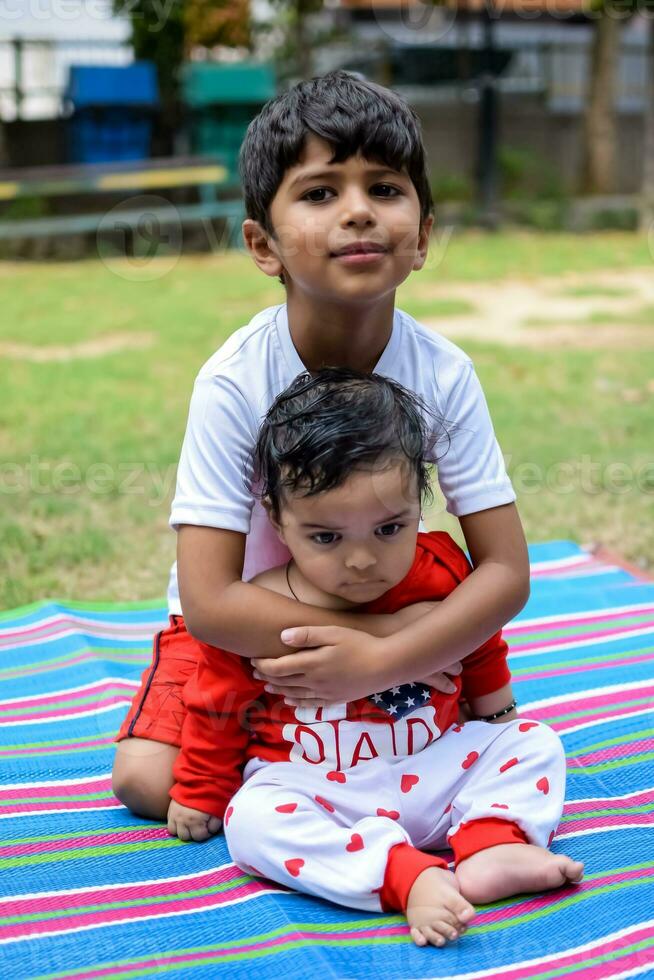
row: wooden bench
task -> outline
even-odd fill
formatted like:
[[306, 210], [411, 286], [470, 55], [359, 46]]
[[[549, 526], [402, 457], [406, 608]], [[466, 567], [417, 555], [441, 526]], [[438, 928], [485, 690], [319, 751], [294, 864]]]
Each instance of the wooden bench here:
[[27, 198], [74, 198], [76, 212], [27, 218], [9, 218], [0, 214], [0, 240], [47, 237], [99, 231], [115, 204], [110, 204], [105, 212], [78, 209], [78, 200], [90, 195], [125, 193], [124, 205], [119, 210], [120, 226], [136, 229], [143, 220], [143, 209], [129, 207], [129, 196], [138, 193], [152, 194], [177, 188], [197, 188], [199, 200], [195, 203], [174, 204], [163, 197], [161, 205], [148, 206], [147, 216], [165, 226], [225, 218], [228, 229], [228, 244], [235, 246], [240, 243], [240, 231], [244, 210], [238, 186], [229, 176], [227, 169], [219, 160], [209, 157], [176, 157], [119, 163], [26, 168], [0, 170], [0, 204]]

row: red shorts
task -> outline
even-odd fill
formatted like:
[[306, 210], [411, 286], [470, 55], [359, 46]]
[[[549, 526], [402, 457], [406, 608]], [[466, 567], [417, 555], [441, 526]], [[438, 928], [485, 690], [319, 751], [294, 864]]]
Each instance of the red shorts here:
[[155, 636], [153, 644], [153, 655], [151, 663], [143, 672], [140, 687], [114, 741], [119, 741], [127, 737], [138, 737], [166, 743], [179, 747], [181, 743], [181, 730], [185, 715], [185, 710], [182, 699], [182, 691], [186, 682], [193, 673], [200, 657], [201, 644], [187, 632], [182, 616], [170, 616], [170, 625]]

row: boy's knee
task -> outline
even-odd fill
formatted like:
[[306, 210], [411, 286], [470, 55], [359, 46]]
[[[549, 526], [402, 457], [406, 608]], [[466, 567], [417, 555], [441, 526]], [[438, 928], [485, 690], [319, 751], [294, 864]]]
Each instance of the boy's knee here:
[[165, 820], [170, 800], [169, 793], [174, 781], [172, 774], [172, 765], [178, 751], [177, 747], [161, 745], [166, 750], [158, 754], [159, 758], [119, 750], [116, 755], [112, 772], [112, 792], [129, 809], [138, 815], [158, 820]]

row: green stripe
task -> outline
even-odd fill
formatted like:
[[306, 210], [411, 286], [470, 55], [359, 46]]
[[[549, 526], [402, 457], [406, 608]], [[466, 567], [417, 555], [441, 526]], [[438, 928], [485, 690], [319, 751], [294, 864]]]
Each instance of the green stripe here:
[[[152, 959], [162, 956], [178, 956], [209, 952], [215, 950], [240, 948], [244, 942], [251, 944], [270, 942], [287, 934], [289, 930], [289, 926], [282, 926], [266, 933], [223, 943], [210, 944], [185, 948], [153, 954]], [[34, 978], [34, 980], [55, 980], [71, 978], [87, 972], [92, 969], [105, 969], [111, 967], [129, 966], [143, 962], [144, 958], [142, 954], [137, 957], [132, 957], [50, 974]], [[359, 928], [377, 930], [386, 926], [401, 925], [406, 921], [403, 916], [394, 916], [388, 917], [378, 916], [372, 919], [354, 920], [345, 924], [349, 932]], [[338, 923], [312, 923], [298, 923], [291, 927], [295, 930], [323, 933], [330, 932], [341, 928]], [[377, 940], [381, 942], [397, 938], [406, 943], [407, 938], [402, 935], [398, 937], [384, 937]], [[377, 941], [375, 937], [368, 937], [362, 932], [361, 941]], [[272, 948], [269, 952], [283, 951], [286, 946]], [[304, 945], [314, 944], [314, 940], [302, 940]], [[323, 943], [330, 943], [330, 938], [326, 937]], [[211, 961], [207, 959], [198, 962], [202, 963]]]
[[585, 820], [592, 818], [615, 815], [622, 815], [654, 812], [654, 803], [638, 807], [630, 807], [606, 809], [585, 812], [563, 816], [560, 821], [562, 823], [574, 821], [582, 819]]
[[[153, 828], [162, 828], [162, 823], [144, 823], [137, 825], [128, 825], [106, 829], [97, 829], [84, 831], [82, 836], [92, 836], [130, 832]], [[33, 836], [9, 839], [5, 839], [0, 846], [12, 846], [30, 843], [35, 843], [59, 840], [70, 840], [71, 835], [69, 831], [65, 833]]]
[[[586, 657], [577, 657], [573, 659], [562, 661], [539, 663], [536, 670], [533, 662], [536, 658], [536, 654], [531, 656], [532, 664], [521, 668], [511, 667], [512, 676], [527, 675], [562, 668], [587, 665], [609, 669], [598, 660], [597, 655], [594, 654]], [[611, 660], [628, 660], [639, 655], [654, 653], [654, 646], [611, 654]], [[517, 660], [521, 658], [521, 654], [510, 652], [509, 656], [512, 665], [513, 659]], [[521, 659], [525, 659], [525, 654]]]
[[596, 765], [591, 765], [569, 766], [568, 771], [574, 771], [592, 774], [599, 773], [625, 766], [637, 765], [641, 762], [649, 761], [654, 759], [654, 753], [648, 753], [635, 756], [625, 759], [619, 759]]
[[[44, 741], [14, 743], [3, 746], [0, 751], [23, 748], [35, 748], [51, 746], [64, 746], [68, 744], [72, 744], [84, 740], [91, 740], [91, 736], [87, 737], [80, 735], [69, 739], [60, 739]], [[98, 734], [97, 738], [100, 739], [106, 737], [112, 737], [117, 733], [114, 731], [109, 731]]]
[[0, 668], [0, 675], [11, 676], [24, 674], [50, 668], [64, 667], [77, 657], [88, 654], [98, 659], [114, 662], [130, 662], [151, 657], [151, 648], [142, 646], [128, 650], [122, 650], [118, 648], [84, 648], [78, 651], [39, 661], [30, 662], [19, 667], [8, 667]]
[[91, 794], [70, 795], [50, 797], [25, 798], [15, 799], [4, 799], [0, 801], [0, 805], [7, 806], [25, 804], [71, 802], [89, 800], [107, 799], [111, 794], [107, 791]]
[[0, 714], [10, 715], [20, 715], [38, 712], [48, 712], [69, 707], [84, 706], [88, 704], [97, 704], [97, 700], [99, 696], [106, 697], [111, 695], [126, 696], [125, 692], [116, 688], [109, 688], [102, 691], [101, 695], [97, 692], [89, 695], [76, 697], [70, 700], [57, 702], [39, 706], [32, 706], [21, 708], [13, 708], [9, 706], [0, 709]]
[[641, 705], [651, 705], [651, 696], [638, 698], [608, 705], [600, 705], [590, 706], [581, 710], [565, 714], [548, 717], [547, 722], [548, 725], [578, 718], [582, 718], [588, 715], [595, 714], [599, 710], [607, 710], [614, 711], [622, 708]]
[[51, 614], [65, 615], [68, 610], [76, 611], [126, 613], [133, 611], [160, 610], [164, 613], [164, 617], [167, 622], [167, 605], [164, 599], [134, 601], [121, 603], [101, 602], [88, 602], [54, 598], [49, 600], [42, 600], [14, 608], [0, 613], [0, 621], [16, 619], [47, 608], [52, 605], [61, 607]]
[[76, 860], [110, 856], [118, 856], [179, 846], [185, 843], [177, 838], [170, 837], [152, 841], [141, 841], [120, 843], [98, 847], [91, 846], [12, 858], [0, 859], [0, 870]]
[[519, 637], [512, 638], [510, 642], [528, 643], [545, 641], [561, 637], [570, 636], [574, 629], [575, 636], [605, 629], [619, 629], [632, 625], [651, 625], [654, 631], [654, 623], [652, 619], [652, 613], [635, 613], [625, 614], [618, 618], [601, 620], [581, 625], [570, 625], [550, 630], [544, 628], [539, 631], [527, 634], [523, 634]]
[[[38, 976], [34, 980], [65, 980], [91, 970], [117, 968], [119, 972], [111, 973], [112, 980], [123, 980], [193, 967], [200, 967], [216, 963], [225, 963], [248, 959], [252, 960], [267, 956], [313, 947], [319, 943], [321, 947], [329, 948], [351, 946], [383, 945], [387, 946], [412, 943], [408, 935], [402, 934], [395, 936], [362, 935], [355, 939], [334, 939], [327, 937], [321, 941], [310, 938], [290, 939], [283, 943], [260, 950], [220, 955], [218, 951], [230, 946], [219, 944], [156, 953], [149, 957], [139, 957], [90, 965], [82, 969]], [[564, 967], [558, 965], [552, 970], [532, 974], [532, 980], [543, 980], [576, 972], [583, 968], [622, 958], [634, 952], [649, 949], [654, 943], [654, 936], [611, 952]], [[143, 967], [131, 970], [120, 970], [120, 966], [143, 963], [149, 958], [178, 957], [195, 953], [207, 952], [216, 949], [215, 955], [163, 965], [159, 961], [151, 967]], [[313, 924], [298, 924], [297, 931], [316, 931], [318, 927]], [[248, 937], [242, 944], [253, 944], [263, 940], [258, 937]], [[551, 953], [552, 958], [569, 953], [566, 949]], [[270, 934], [270, 940], [277, 938], [281, 931], [277, 929], [276, 934]], [[504, 964], [504, 970], [511, 970], [513, 963]], [[475, 930], [469, 929], [467, 935]]]
[[0, 927], [7, 925], [13, 925], [26, 922], [39, 922], [54, 919], [62, 919], [98, 912], [119, 909], [127, 909], [144, 905], [163, 904], [226, 892], [234, 889], [253, 880], [250, 876], [244, 874], [229, 881], [205, 888], [159, 896], [140, 897], [133, 900], [125, 900], [50, 911], [0, 918]]
[[614, 745], [623, 744], [627, 744], [640, 738], [649, 737], [654, 736], [654, 729], [647, 729], [642, 731], [629, 733], [628, 735], [620, 736], [612, 739], [608, 739], [585, 746], [580, 750], [584, 753], [597, 750]]

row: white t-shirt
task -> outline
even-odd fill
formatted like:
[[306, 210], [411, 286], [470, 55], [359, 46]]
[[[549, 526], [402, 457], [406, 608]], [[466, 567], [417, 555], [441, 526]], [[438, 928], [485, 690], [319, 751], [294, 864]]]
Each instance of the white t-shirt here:
[[[245, 581], [262, 571], [285, 562], [291, 555], [276, 535], [259, 501], [248, 491], [252, 453], [259, 425], [276, 396], [306, 369], [292, 341], [285, 304], [264, 309], [249, 324], [236, 331], [202, 367], [195, 382], [177, 476], [176, 490], [169, 522], [174, 529], [183, 524], [207, 526], [237, 531], [247, 535], [243, 575]], [[444, 441], [441, 425], [435, 430], [438, 480], [449, 512], [459, 516], [514, 502], [515, 496], [494, 431], [485, 398], [470, 358], [458, 347], [400, 310], [395, 310], [392, 334], [375, 368], [375, 372], [393, 379], [423, 398], [438, 419], [443, 420], [449, 439]], [[181, 615], [176, 569], [173, 564], [168, 589], [169, 613]]]

